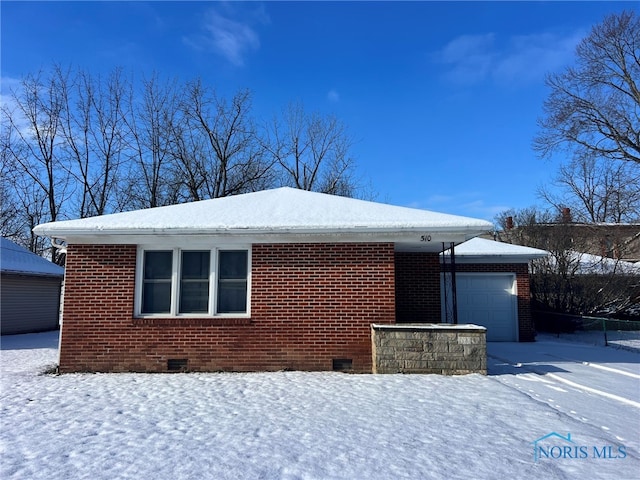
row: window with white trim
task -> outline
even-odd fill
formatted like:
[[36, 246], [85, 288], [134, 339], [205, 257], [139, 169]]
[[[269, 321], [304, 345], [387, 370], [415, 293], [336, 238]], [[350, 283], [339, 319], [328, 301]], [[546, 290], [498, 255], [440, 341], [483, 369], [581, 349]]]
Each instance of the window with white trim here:
[[142, 316], [205, 316], [228, 315], [249, 315], [249, 305], [250, 253], [248, 249], [149, 249], [141, 248], [139, 252], [136, 291], [136, 314]]

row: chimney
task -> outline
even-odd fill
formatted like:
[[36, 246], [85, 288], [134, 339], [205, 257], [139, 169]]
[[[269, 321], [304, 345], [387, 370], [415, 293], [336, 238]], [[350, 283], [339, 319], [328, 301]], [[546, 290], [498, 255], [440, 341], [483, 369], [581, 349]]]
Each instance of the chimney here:
[[506, 216], [506, 230], [510, 230], [514, 228], [513, 218], [512, 216], [508, 216], [507, 218]]
[[561, 211], [561, 219], [562, 223], [571, 223], [572, 221], [570, 208], [566, 207], [563, 207]]

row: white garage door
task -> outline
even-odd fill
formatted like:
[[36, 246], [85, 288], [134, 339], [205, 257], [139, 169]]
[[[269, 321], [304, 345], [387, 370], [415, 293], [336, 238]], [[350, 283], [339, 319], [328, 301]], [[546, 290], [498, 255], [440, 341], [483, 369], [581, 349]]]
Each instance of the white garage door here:
[[515, 274], [456, 273], [458, 316], [458, 324], [470, 323], [487, 327], [487, 341], [517, 341], [518, 337], [517, 302], [517, 296], [515, 278]]

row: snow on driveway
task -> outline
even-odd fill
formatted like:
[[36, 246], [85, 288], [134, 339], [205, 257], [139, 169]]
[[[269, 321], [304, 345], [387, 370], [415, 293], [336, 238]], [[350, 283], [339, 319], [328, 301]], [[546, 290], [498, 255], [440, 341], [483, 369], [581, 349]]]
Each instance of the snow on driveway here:
[[[634, 479], [640, 469], [638, 446], [639, 409], [632, 402], [638, 402], [638, 355], [627, 357], [599, 346], [587, 354], [561, 345], [505, 344], [493, 349], [489, 376], [473, 375], [450, 377], [431, 375], [353, 375], [329, 372], [285, 372], [234, 374], [91, 374], [43, 375], [39, 373], [56, 361], [56, 333], [2, 337], [1, 374], [0, 479], [13, 479], [347, 479], [446, 479], [545, 478]], [[555, 436], [541, 440], [551, 457], [534, 460], [534, 441], [556, 432]], [[561, 382], [549, 374], [625, 399], [627, 403]], [[569, 442], [557, 436], [571, 434]], [[546, 352], [564, 357], [540, 356]], [[598, 368], [595, 364], [625, 373]]]
[[532, 343], [488, 343], [488, 368], [495, 378], [505, 385], [515, 388], [534, 400], [545, 404], [559, 413], [599, 428], [613, 437], [612, 442], [622, 443], [636, 451], [640, 451], [640, 354], [630, 351], [555, 340], [551, 337], [538, 336], [539, 340]]

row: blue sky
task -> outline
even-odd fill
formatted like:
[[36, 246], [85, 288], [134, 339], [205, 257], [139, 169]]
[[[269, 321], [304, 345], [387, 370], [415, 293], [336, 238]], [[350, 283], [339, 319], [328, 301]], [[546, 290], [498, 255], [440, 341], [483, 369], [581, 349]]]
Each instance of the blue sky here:
[[352, 151], [358, 164], [358, 172], [379, 201], [493, 220], [500, 211], [539, 204], [535, 190], [554, 176], [561, 158], [544, 162], [530, 148], [547, 90], [544, 84], [545, 73], [559, 71], [572, 62], [575, 45], [607, 14], [637, 7], [635, 2], [72, 2], [13, 2], [1, 1], [1, 68], [3, 92], [22, 76], [57, 62], [101, 73], [120, 65], [140, 78], [153, 72], [183, 80], [199, 77], [226, 96], [246, 87], [252, 91], [255, 116], [269, 118], [291, 101], [301, 101], [307, 110], [338, 115], [356, 141]]

